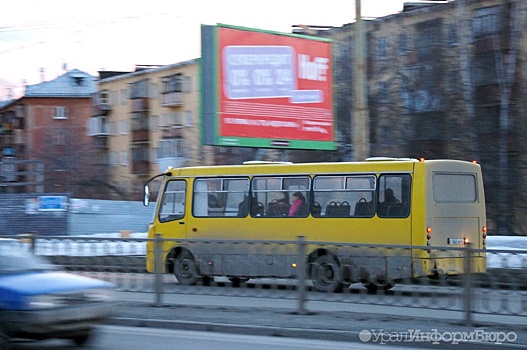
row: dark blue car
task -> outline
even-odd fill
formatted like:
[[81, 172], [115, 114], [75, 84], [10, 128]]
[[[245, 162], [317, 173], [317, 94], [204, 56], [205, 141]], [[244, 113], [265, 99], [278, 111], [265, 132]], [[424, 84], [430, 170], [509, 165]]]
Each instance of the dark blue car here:
[[62, 271], [56, 266], [41, 257], [33, 255], [26, 245], [10, 239], [0, 239], [0, 349], [8, 349], [12, 338], [18, 338], [39, 340], [53, 338], [60, 338], [71, 339], [79, 345], [85, 344], [92, 335], [94, 326], [113, 314], [114, 302], [112, 294], [115, 285], [104, 281]]

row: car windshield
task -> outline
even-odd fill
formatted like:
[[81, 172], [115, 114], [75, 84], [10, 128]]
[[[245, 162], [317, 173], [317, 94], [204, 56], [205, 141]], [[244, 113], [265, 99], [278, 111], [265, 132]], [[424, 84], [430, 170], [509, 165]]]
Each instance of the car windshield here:
[[3, 240], [0, 240], [0, 274], [6, 274], [27, 271], [58, 269], [58, 268], [46, 259], [39, 256], [34, 256], [31, 252], [29, 245], [26, 243], [22, 243], [16, 240], [7, 239]]

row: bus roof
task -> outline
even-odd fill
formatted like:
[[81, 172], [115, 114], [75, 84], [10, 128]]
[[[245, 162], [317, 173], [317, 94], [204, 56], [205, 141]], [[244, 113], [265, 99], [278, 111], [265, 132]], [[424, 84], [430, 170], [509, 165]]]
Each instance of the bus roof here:
[[259, 174], [304, 174], [345, 173], [349, 172], [364, 173], [397, 172], [413, 172], [414, 168], [417, 164], [434, 164], [434, 167], [440, 166], [457, 167], [453, 164], [463, 164], [470, 167], [472, 163], [467, 161], [446, 159], [438, 160], [420, 160], [409, 158], [388, 158], [382, 159], [377, 156], [374, 160], [370, 158], [365, 161], [359, 162], [332, 162], [310, 163], [272, 162], [251, 161], [236, 165], [197, 166], [193, 167], [173, 168], [169, 167], [167, 173], [172, 176], [181, 176], [236, 175]]

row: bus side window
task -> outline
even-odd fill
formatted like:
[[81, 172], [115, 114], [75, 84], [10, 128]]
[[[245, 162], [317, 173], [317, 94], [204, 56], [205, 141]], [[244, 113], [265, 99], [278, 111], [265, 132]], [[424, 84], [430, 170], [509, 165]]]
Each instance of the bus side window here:
[[320, 216], [325, 217], [352, 218], [353, 217], [372, 217], [374, 214], [374, 205], [373, 200], [376, 187], [376, 179], [375, 175], [361, 174], [350, 174], [346, 175], [320, 175], [315, 177], [313, 191], [314, 196], [313, 200], [322, 204], [323, 211]]
[[[254, 217], [264, 216], [269, 217], [289, 217], [291, 205], [293, 204], [294, 194], [299, 191], [303, 196], [304, 205], [301, 205], [301, 209], [293, 213], [291, 217], [307, 217], [309, 213], [309, 202], [310, 198], [309, 193], [311, 178], [306, 175], [297, 175], [295, 176], [262, 176], [254, 177], [252, 181], [252, 188], [253, 194], [257, 199], [258, 207], [254, 209], [257, 213], [251, 215]], [[263, 210], [265, 214], [261, 214], [262, 210], [262, 205], [266, 206]]]
[[381, 175], [379, 178], [379, 189], [377, 207], [377, 215], [382, 218], [404, 218], [409, 215], [410, 201], [410, 185], [411, 177], [407, 174], [395, 175], [389, 174], [391, 175]]

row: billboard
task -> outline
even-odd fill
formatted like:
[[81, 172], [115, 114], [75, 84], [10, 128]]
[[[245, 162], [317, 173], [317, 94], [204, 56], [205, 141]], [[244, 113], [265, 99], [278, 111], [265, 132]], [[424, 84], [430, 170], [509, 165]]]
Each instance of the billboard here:
[[207, 145], [331, 150], [335, 149], [333, 105], [333, 62], [331, 46], [331, 40], [298, 35], [272, 32], [219, 24], [215, 26], [202, 26], [201, 92], [202, 143]]

